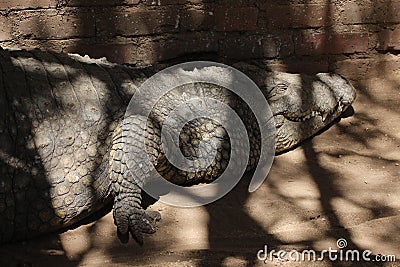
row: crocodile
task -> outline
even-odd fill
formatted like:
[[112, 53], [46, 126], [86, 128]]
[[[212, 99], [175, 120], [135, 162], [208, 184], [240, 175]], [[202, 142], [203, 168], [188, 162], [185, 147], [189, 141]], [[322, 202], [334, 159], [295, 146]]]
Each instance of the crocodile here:
[[[140, 157], [129, 158], [125, 148], [129, 144], [131, 152], [147, 153], [156, 170], [167, 180], [180, 185], [191, 185], [213, 181], [219, 177], [228, 163], [230, 154], [230, 143], [224, 128], [216, 122], [205, 118], [197, 119], [183, 126], [179, 146], [186, 158], [199, 158], [198, 143], [207, 137], [219, 140], [215, 160], [206, 169], [199, 171], [181, 170], [169, 162], [161, 145], [161, 125], [171, 111], [189, 95], [207, 94], [231, 106], [244, 122], [249, 135], [251, 152], [246, 162], [249, 170], [254, 168], [260, 155], [260, 129], [250, 109], [227, 89], [201, 83], [169, 93], [158, 102], [149, 117], [134, 114], [125, 118], [125, 112], [130, 100], [142, 83], [156, 72], [156, 68], [137, 68], [111, 63], [104, 59], [93, 59], [76, 55], [37, 50], [8, 50], [0, 49], [0, 243], [29, 239], [47, 233], [68, 229], [107, 207], [112, 208], [118, 236], [122, 242], [127, 242], [130, 236], [139, 243], [143, 244], [143, 234], [155, 233], [154, 221], [160, 219], [160, 213], [142, 208], [142, 187], [152, 177], [148, 167], [141, 164]], [[262, 92], [270, 105], [276, 129], [276, 152], [281, 153], [293, 148], [334, 122], [355, 100], [355, 89], [346, 79], [336, 74], [323, 73], [312, 76], [279, 72], [268, 72], [256, 66], [250, 66], [238, 65], [244, 72], [258, 77]], [[127, 171], [127, 160], [134, 160], [131, 170]], [[130, 131], [122, 131], [128, 127]]]

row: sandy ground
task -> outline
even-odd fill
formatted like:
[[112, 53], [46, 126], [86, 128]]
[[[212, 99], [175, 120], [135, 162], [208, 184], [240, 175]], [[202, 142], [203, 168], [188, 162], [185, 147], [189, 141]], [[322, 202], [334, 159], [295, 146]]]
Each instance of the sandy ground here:
[[0, 265], [5, 266], [208, 266], [377, 266], [400, 266], [400, 262], [377, 263], [330, 261], [326, 255], [324, 261], [307, 262], [280, 261], [276, 254], [265, 262], [257, 259], [257, 252], [267, 245], [269, 250], [315, 249], [318, 254], [325, 249], [338, 249], [336, 240], [343, 238], [348, 242], [345, 249], [371, 250], [373, 255], [393, 255], [400, 259], [400, 98], [400, 72], [389, 75], [375, 76], [355, 83], [359, 95], [354, 105], [355, 115], [344, 120], [292, 151], [276, 157], [268, 178], [259, 190], [251, 194], [247, 192], [249, 179], [245, 179], [231, 192], [222, 199], [207, 206], [191, 209], [176, 208], [157, 203], [149, 208], [159, 210], [163, 217], [157, 233], [147, 237], [142, 248], [132, 241], [125, 245], [118, 241], [111, 213], [96, 222], [61, 234], [19, 244], [0, 247]]

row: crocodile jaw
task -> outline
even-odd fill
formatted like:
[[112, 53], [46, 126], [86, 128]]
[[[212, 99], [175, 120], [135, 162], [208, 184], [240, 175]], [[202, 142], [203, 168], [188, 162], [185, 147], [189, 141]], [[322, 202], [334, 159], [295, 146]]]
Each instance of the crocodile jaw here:
[[276, 152], [279, 153], [288, 150], [316, 134], [330, 124], [344, 112], [354, 102], [356, 95], [354, 87], [344, 78], [335, 74], [322, 73], [312, 76], [283, 73], [272, 73], [267, 84], [269, 102], [274, 118], [277, 131], [276, 142]]

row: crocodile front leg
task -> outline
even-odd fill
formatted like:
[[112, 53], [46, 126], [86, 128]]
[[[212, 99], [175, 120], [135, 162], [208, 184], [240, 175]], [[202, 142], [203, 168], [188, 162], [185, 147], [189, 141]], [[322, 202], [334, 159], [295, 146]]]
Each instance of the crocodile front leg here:
[[145, 147], [159, 147], [159, 142], [154, 139], [160, 136], [153, 133], [157, 130], [150, 121], [146, 127], [147, 118], [135, 115], [126, 118], [118, 128], [114, 132], [112, 149], [110, 154], [110, 158], [112, 189], [114, 193], [114, 205], [113, 210], [114, 222], [117, 226], [118, 236], [122, 243], [126, 243], [129, 239], [129, 232], [139, 244], [143, 244], [143, 233], [151, 234], [156, 231], [153, 222], [160, 220], [162, 216], [157, 212], [144, 210], [141, 205], [141, 189], [146, 182], [150, 179], [154, 170], [146, 160], [147, 155], [153, 164], [157, 161], [159, 150], [155, 149], [150, 150], [154, 153], [148, 153]]

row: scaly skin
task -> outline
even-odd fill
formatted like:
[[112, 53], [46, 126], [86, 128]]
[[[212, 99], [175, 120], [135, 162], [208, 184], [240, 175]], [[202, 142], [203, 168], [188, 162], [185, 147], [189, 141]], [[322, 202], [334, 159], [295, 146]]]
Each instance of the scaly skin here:
[[[153, 71], [144, 71], [78, 56], [38, 51], [5, 51], [0, 49], [0, 236], [0, 243], [25, 239], [71, 226], [108, 205], [114, 202], [113, 213], [121, 241], [127, 241], [130, 233], [139, 243], [143, 242], [142, 233], [151, 233], [155, 231], [151, 221], [160, 219], [158, 213], [143, 210], [141, 206], [141, 188], [152, 176], [150, 169], [141, 162], [143, 152], [148, 154], [156, 169], [166, 179], [177, 184], [187, 185], [216, 180], [224, 170], [230, 157], [230, 142], [224, 129], [217, 123], [208, 119], [195, 120], [186, 125], [180, 135], [180, 148], [187, 158], [203, 158], [198, 153], [198, 141], [212, 141], [218, 144], [216, 158], [206, 170], [198, 172], [187, 172], [177, 169], [168, 162], [161, 147], [160, 127], [170, 111], [187, 98], [200, 95], [212, 97], [230, 105], [240, 116], [248, 131], [251, 151], [248, 161], [248, 170], [256, 165], [260, 154], [260, 135], [258, 126], [248, 106], [227, 90], [208, 84], [197, 84], [171, 91], [160, 100], [148, 119], [134, 113], [123, 121], [123, 116], [128, 103], [138, 87]], [[339, 116], [355, 99], [355, 89], [345, 80], [337, 75], [323, 74], [315, 76], [302, 76], [284, 73], [263, 73], [263, 92], [271, 106], [277, 129], [277, 153], [289, 149], [315, 134]], [[260, 69], [244, 65], [240, 68], [246, 73], [264, 72]], [[127, 172], [127, 164], [130, 160], [135, 164]], [[145, 128], [145, 135], [138, 134]]]

